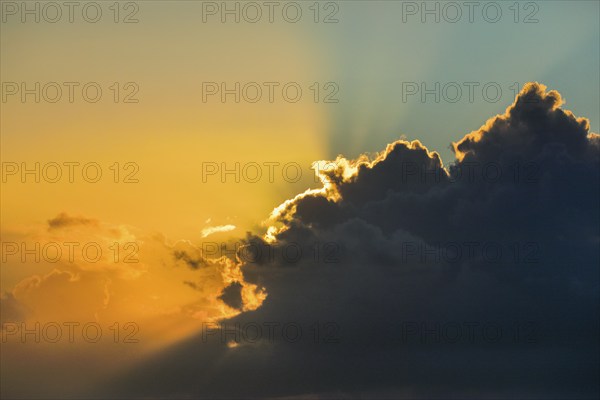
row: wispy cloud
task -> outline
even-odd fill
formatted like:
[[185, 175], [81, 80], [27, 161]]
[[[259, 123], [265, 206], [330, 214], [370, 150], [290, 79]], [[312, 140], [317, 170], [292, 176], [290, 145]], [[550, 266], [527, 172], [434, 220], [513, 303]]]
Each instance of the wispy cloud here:
[[204, 238], [215, 233], [232, 231], [232, 230], [236, 229], [236, 225], [227, 224], [229, 225], [223, 225], [204, 228], [201, 233], [202, 238]]

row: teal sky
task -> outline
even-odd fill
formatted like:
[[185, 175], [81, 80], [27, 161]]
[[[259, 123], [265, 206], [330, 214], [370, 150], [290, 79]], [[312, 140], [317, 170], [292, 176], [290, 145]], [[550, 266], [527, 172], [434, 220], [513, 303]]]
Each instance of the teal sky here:
[[[461, 19], [454, 23], [445, 22], [435, 23], [433, 15], [427, 16], [427, 23], [421, 23], [420, 14], [406, 16], [406, 22], [402, 21], [402, 2], [388, 1], [345, 1], [340, 3], [338, 30], [321, 24], [314, 33], [324, 48], [325, 64], [340, 86], [340, 102], [333, 110], [328, 133], [331, 157], [341, 152], [351, 157], [365, 151], [378, 151], [387, 143], [403, 134], [408, 139], [420, 139], [430, 148], [440, 152], [445, 162], [451, 161], [452, 155], [448, 148], [449, 143], [478, 128], [488, 117], [502, 112], [514, 99], [514, 82], [538, 81], [560, 92], [566, 100], [566, 107], [576, 114], [590, 119], [592, 131], [598, 132], [599, 102], [599, 1], [552, 1], [536, 2], [537, 10], [526, 2], [520, 2], [519, 24], [514, 22], [514, 2], [497, 2], [504, 13], [497, 23], [486, 22], [480, 8], [474, 10], [474, 23], [469, 23], [465, 7]], [[457, 82], [463, 89], [462, 96], [453, 104], [441, 98], [438, 104], [430, 94], [422, 104], [419, 94], [402, 99], [402, 82], [425, 82], [431, 89], [437, 81], [441, 87], [448, 82]], [[497, 102], [485, 101], [481, 88], [487, 83], [497, 83], [503, 92]], [[471, 104], [464, 82], [478, 82]], [[523, 23], [524, 18], [535, 11], [536, 23]], [[456, 92], [449, 91], [447, 96], [454, 97]], [[493, 87], [489, 96], [495, 97]], [[495, 17], [490, 8], [489, 17]]]

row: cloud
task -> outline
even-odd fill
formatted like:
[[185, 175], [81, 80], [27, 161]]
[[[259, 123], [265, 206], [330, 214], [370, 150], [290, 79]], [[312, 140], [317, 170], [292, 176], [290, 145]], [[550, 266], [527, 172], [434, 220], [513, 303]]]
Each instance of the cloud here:
[[29, 312], [21, 303], [17, 301], [12, 293], [8, 292], [9, 293], [2, 293], [0, 296], [0, 319], [1, 329], [4, 329], [5, 323], [15, 323], [25, 321]]
[[[257, 285], [245, 284], [239, 265], [227, 258], [206, 258], [199, 249], [188, 241], [170, 242], [161, 235], [145, 233], [134, 227], [109, 223], [86, 217], [72, 217], [64, 212], [49, 221], [47, 226], [28, 227], [26, 233], [11, 235], [10, 242], [3, 243], [3, 276], [26, 276], [16, 280], [11, 289], [1, 295], [3, 320], [32, 322], [96, 321], [108, 324], [112, 321], [131, 320], [148, 322], [147, 331], [152, 330], [152, 322], [167, 315], [181, 321], [193, 321], [197, 327], [203, 322], [230, 317], [241, 311], [242, 305], [232, 307], [220, 298], [224, 290], [231, 287], [233, 282], [244, 284], [243, 309], [251, 309], [259, 306], [263, 295]], [[30, 252], [23, 255], [25, 248]]]
[[231, 230], [237, 229], [235, 225], [228, 224], [228, 225], [215, 226], [204, 228], [201, 233], [202, 238], [204, 238], [215, 233], [233, 231]]
[[98, 226], [98, 221], [94, 219], [86, 218], [81, 216], [77, 217], [69, 216], [67, 213], [63, 212], [48, 221], [48, 228], [49, 230], [62, 228], [79, 225], [90, 226], [94, 227]]
[[196, 257], [190, 256], [187, 252], [180, 250], [176, 250], [173, 254], [176, 260], [180, 260], [184, 262], [189, 268], [193, 269], [197, 269], [208, 264], [207, 260], [200, 256]]
[[[316, 164], [323, 188], [308, 190], [274, 209], [267, 236], [249, 235], [244, 241], [257, 257], [251, 260], [240, 258], [228, 282], [244, 281], [243, 288], [235, 286], [235, 305], [239, 305], [238, 289], [263, 286], [268, 294], [257, 307], [220, 321], [224, 334], [244, 334], [244, 327], [279, 327], [280, 333], [228, 347], [231, 337], [192, 338], [148, 360], [133, 372], [104, 386], [108, 395], [183, 396], [210, 398], [307, 396], [343, 398], [519, 397], [592, 398], [598, 397], [599, 349], [599, 222], [600, 136], [589, 132], [589, 122], [561, 108], [563, 101], [558, 93], [536, 83], [529, 83], [504, 113], [491, 118], [480, 128], [452, 144], [457, 160], [445, 167], [437, 154], [418, 141], [397, 140], [374, 157], [362, 156], [353, 161], [340, 156], [325, 169], [326, 161]], [[280, 328], [291, 324], [305, 332], [299, 340], [291, 340]], [[229, 288], [218, 295], [231, 304]]]
[[[225, 257], [219, 259], [204, 257], [199, 248], [186, 241], [171, 242], [160, 234], [150, 234], [132, 226], [118, 225], [86, 217], [71, 217], [63, 212], [45, 224], [28, 226], [23, 232], [3, 232], [2, 277], [13, 281], [0, 298], [3, 363], [9, 366], [10, 374], [2, 377], [2, 395], [6, 397], [56, 397], [56, 392], [76, 398], [85, 398], [84, 390], [134, 364], [157, 349], [168, 346], [198, 331], [202, 326], [259, 307], [266, 296], [256, 285], [245, 282], [239, 264]], [[102, 334], [99, 342], [90, 344], [81, 333], [88, 324], [97, 324]], [[63, 330], [57, 343], [45, 341], [45, 334], [52, 335], [57, 326]], [[73, 344], [66, 333], [66, 326], [75, 324], [76, 335]], [[94, 369], [82, 368], [79, 362], [82, 352]], [[125, 342], [125, 337], [134, 338], [134, 343]], [[31, 380], [41, 385], [30, 385]]]
[[239, 282], [235, 282], [223, 289], [222, 293], [219, 297], [224, 303], [231, 307], [235, 309], [241, 310], [243, 307], [243, 303], [242, 292], [243, 286]]

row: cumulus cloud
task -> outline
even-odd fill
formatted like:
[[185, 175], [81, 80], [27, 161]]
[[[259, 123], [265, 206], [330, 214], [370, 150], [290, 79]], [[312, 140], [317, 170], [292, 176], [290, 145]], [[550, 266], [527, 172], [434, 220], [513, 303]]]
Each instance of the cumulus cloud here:
[[[317, 173], [324, 185], [288, 200], [273, 211], [267, 236], [248, 235], [246, 243], [256, 257], [249, 261], [240, 258], [242, 278], [230, 279], [265, 288], [268, 295], [258, 308], [221, 321], [225, 332], [232, 325], [243, 332], [243, 327], [294, 324], [304, 329], [302, 340], [294, 341], [288, 336], [263, 337], [247, 346], [229, 346], [214, 336], [208, 342], [195, 338], [170, 349], [111, 385], [111, 393], [215, 398], [292, 396], [417, 398], [422, 397], [597, 397], [598, 392], [599, 232], [599, 199], [600, 136], [589, 132], [589, 122], [562, 108], [562, 96], [540, 84], [530, 82], [503, 114], [493, 117], [480, 128], [452, 144], [457, 159], [446, 167], [438, 155], [418, 141], [397, 140], [375, 157], [362, 156], [353, 161], [340, 156], [327, 167], [319, 161]], [[239, 306], [238, 284], [232, 297], [227, 288], [219, 297]], [[452, 341], [442, 327], [452, 327], [453, 339], [459, 328], [460, 338]], [[301, 257], [290, 257], [290, 247]], [[489, 338], [489, 326], [497, 335]]]

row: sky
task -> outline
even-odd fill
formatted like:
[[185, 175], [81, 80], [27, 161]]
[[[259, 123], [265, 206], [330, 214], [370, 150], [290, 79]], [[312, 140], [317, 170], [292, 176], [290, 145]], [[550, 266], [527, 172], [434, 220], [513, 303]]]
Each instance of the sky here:
[[10, 398], [300, 398], [563, 397], [596, 398], [598, 358], [599, 230], [600, 4], [596, 1], [439, 2], [379, 1], [219, 2], [191, 1], [75, 2], [72, 9], [60, 2], [1, 2], [0, 37], [0, 101], [1, 212], [2, 396]]

